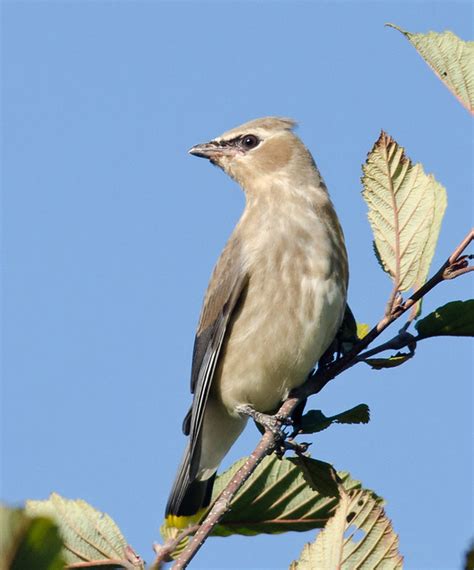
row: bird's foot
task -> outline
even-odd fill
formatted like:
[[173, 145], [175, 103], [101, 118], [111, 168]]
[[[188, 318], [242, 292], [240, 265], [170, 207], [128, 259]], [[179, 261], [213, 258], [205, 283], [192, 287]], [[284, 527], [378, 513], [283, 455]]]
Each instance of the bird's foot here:
[[279, 459], [282, 459], [284, 455], [287, 451], [292, 451], [298, 456], [305, 455], [311, 443], [305, 442], [298, 443], [291, 436], [285, 440], [281, 440], [277, 442], [274, 449], [275, 453]]
[[284, 417], [278, 414], [271, 415], [256, 411], [253, 407], [247, 404], [237, 406], [237, 412], [250, 417], [259, 425], [265, 429], [273, 433], [280, 441], [285, 440], [286, 434], [283, 429], [284, 426], [292, 425], [293, 422], [291, 418]]
[[297, 442], [290, 436], [284, 443], [285, 450], [293, 451], [297, 455], [304, 455], [307, 451], [311, 444], [310, 442], [300, 442], [302, 443]]

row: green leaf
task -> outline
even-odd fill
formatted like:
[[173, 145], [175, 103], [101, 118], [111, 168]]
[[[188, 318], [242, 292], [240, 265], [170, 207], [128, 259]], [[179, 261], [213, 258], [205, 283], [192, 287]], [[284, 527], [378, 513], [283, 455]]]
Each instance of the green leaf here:
[[330, 418], [334, 421], [332, 422], [343, 424], [367, 424], [370, 420], [370, 413], [369, 406], [365, 404], [360, 404], [350, 409], [335, 415]]
[[25, 511], [31, 516], [45, 516], [55, 521], [59, 528], [64, 544], [64, 557], [68, 564], [88, 561], [100, 563], [102, 569], [105, 561], [109, 562], [111, 568], [144, 568], [143, 562], [131, 549], [117, 526], [109, 516], [95, 509], [84, 500], [68, 500], [53, 492], [47, 500], [27, 500]]
[[421, 164], [413, 164], [403, 150], [389, 135], [382, 131], [363, 167], [363, 196], [369, 208], [368, 218], [373, 231], [377, 256], [384, 270], [393, 278], [395, 288], [400, 291], [408, 290], [426, 279], [433, 255], [446, 205], [446, 193], [444, 188], [434, 179], [433, 175], [426, 175]]
[[351, 309], [347, 303], [346, 307], [344, 317], [336, 336], [337, 346], [338, 349], [343, 355], [348, 353], [355, 345], [360, 340], [367, 335], [370, 329], [369, 325], [357, 322]]
[[388, 358], [368, 358], [363, 361], [374, 369], [378, 370], [388, 368], [393, 368], [402, 365], [414, 356], [414, 352], [405, 353], [400, 352]]
[[286, 458], [300, 469], [305, 480], [313, 491], [318, 492], [321, 496], [339, 497], [339, 485], [342, 481], [338, 476], [336, 471], [332, 465], [326, 462], [314, 459], [304, 455], [299, 455], [301, 456]]
[[62, 555], [62, 541], [57, 526], [50, 519], [43, 517], [29, 517], [20, 509], [12, 509], [2, 505], [0, 509], [0, 570], [24, 570], [28, 569], [43, 570], [61, 570], [65, 567]]
[[474, 114], [474, 42], [462, 40], [449, 30], [442, 33], [430, 32], [425, 34], [407, 32], [392, 24], [387, 24], [387, 26], [394, 28], [403, 34], [417, 50], [422, 57], [435, 73], [468, 111]]
[[415, 327], [419, 335], [417, 340], [436, 336], [474, 336], [474, 298], [466, 301], [454, 301], [438, 308], [421, 320], [416, 323]]
[[360, 340], [367, 335], [370, 330], [369, 324], [359, 323], [358, 324], [350, 307], [347, 303], [346, 307], [344, 317], [336, 336], [337, 348], [343, 355], [348, 353], [355, 345]]
[[[403, 559], [398, 550], [398, 538], [379, 503], [370, 492], [361, 490], [342, 496], [335, 514], [329, 521], [323, 531], [319, 533], [315, 542], [305, 545], [298, 561], [294, 561], [290, 566], [290, 570], [351, 570], [358, 568], [393, 570], [402, 569]], [[363, 537], [358, 540], [354, 539], [357, 531], [363, 531]]]
[[321, 410], [310, 410], [305, 414], [303, 416], [301, 422], [301, 433], [315, 433], [324, 430], [334, 423], [347, 424], [367, 424], [370, 420], [370, 412], [369, 407], [365, 404], [360, 404], [360, 405], [330, 417], [325, 416]]
[[343, 354], [347, 354], [358, 341], [357, 332], [357, 324], [354, 316], [348, 304], [347, 303], [343, 320], [336, 335], [337, 345]]
[[328, 428], [332, 423], [331, 418], [327, 417], [321, 410], [310, 410], [302, 416], [301, 421], [300, 427], [301, 433], [307, 434], [316, 433]]
[[[321, 528], [332, 514], [338, 502], [338, 497], [325, 495], [313, 490], [307, 481], [308, 474], [292, 461], [286, 459], [280, 460], [273, 455], [265, 458], [232, 501], [230, 510], [213, 530], [214, 536], [226, 536], [237, 534], [250, 536], [262, 533], [271, 534], [292, 531], [305, 531], [316, 528]], [[219, 476], [216, 480], [213, 493], [213, 501], [232, 479], [238, 470], [245, 462], [245, 458], [234, 464], [230, 469]], [[339, 472], [340, 486], [347, 491], [361, 488], [360, 482], [352, 480], [347, 473]], [[308, 458], [305, 461], [305, 468], [315, 475], [321, 468], [321, 462], [312, 463], [316, 460]]]

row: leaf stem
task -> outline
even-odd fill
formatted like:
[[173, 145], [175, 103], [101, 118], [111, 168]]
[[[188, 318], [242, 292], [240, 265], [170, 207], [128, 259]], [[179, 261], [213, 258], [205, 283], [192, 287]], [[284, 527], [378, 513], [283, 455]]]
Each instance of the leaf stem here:
[[129, 570], [135, 570], [140, 567], [134, 565], [130, 562], [124, 559], [100, 559], [98, 560], [93, 560], [69, 564], [65, 566], [65, 570], [96, 568], [103, 566], [107, 568], [114, 567], [118, 567], [123, 568]]

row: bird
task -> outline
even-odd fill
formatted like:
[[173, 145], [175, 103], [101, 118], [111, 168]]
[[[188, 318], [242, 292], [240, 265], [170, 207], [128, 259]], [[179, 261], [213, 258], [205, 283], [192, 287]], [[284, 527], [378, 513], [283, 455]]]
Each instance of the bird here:
[[200, 520], [210, 505], [214, 480], [219, 465], [245, 427], [249, 417], [274, 413], [292, 390], [303, 384], [321, 357], [331, 344], [342, 322], [346, 305], [348, 281], [348, 260], [343, 232], [325, 184], [311, 154], [295, 132], [296, 122], [289, 118], [263, 117], [243, 124], [206, 143], [193, 146], [188, 153], [208, 160], [223, 171], [242, 187], [245, 195], [245, 205], [242, 215], [214, 267], [204, 300], [197, 328], [192, 359], [191, 378], [192, 405], [183, 422], [183, 432], [189, 438], [165, 509], [165, 521], [168, 526], [183, 528]]

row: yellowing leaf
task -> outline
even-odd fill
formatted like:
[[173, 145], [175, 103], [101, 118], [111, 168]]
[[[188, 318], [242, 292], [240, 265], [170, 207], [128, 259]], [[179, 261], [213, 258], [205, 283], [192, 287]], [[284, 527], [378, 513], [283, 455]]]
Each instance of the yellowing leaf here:
[[413, 164], [403, 150], [389, 135], [382, 131], [363, 167], [363, 196], [369, 208], [368, 218], [374, 234], [376, 253], [383, 268], [393, 279], [395, 288], [400, 291], [405, 291], [425, 280], [430, 266], [446, 205], [445, 189], [430, 175], [425, 174], [421, 164]]
[[387, 25], [401, 32], [411, 43], [435, 73], [468, 111], [474, 114], [474, 42], [462, 40], [449, 30], [442, 33], [430, 32], [425, 34], [407, 32], [392, 24]]
[[72, 500], [66, 499], [53, 492], [47, 500], [28, 500], [24, 509], [29, 516], [43, 516], [51, 519], [58, 525], [64, 544], [64, 556], [68, 564], [89, 561], [95, 561], [103, 563], [108, 560], [113, 567], [122, 568], [120, 567], [143, 569], [143, 562], [131, 549], [114, 521], [107, 515], [95, 509], [84, 500]]
[[[434, 201], [433, 208], [433, 218], [423, 252], [420, 258], [418, 273], [415, 279], [414, 288], [418, 289], [426, 282], [428, 275], [431, 263], [436, 247], [441, 227], [442, 220], [444, 216], [447, 205], [447, 194], [444, 187], [439, 184], [433, 192], [433, 197]], [[421, 300], [416, 303], [416, 308], [411, 313], [416, 317], [420, 314], [422, 301]]]
[[359, 339], [363, 339], [368, 333], [370, 329], [369, 325], [365, 323], [357, 323], [357, 336]]
[[[369, 491], [360, 490], [353, 493], [342, 496], [335, 514], [329, 521], [313, 543], [305, 544], [299, 560], [291, 563], [290, 570], [352, 570], [356, 568], [382, 568], [386, 570], [397, 570], [402, 569], [403, 559], [398, 550], [398, 537], [394, 531], [390, 521], [385, 515], [384, 511]], [[363, 531], [363, 536], [356, 541], [355, 537], [359, 531]]]

